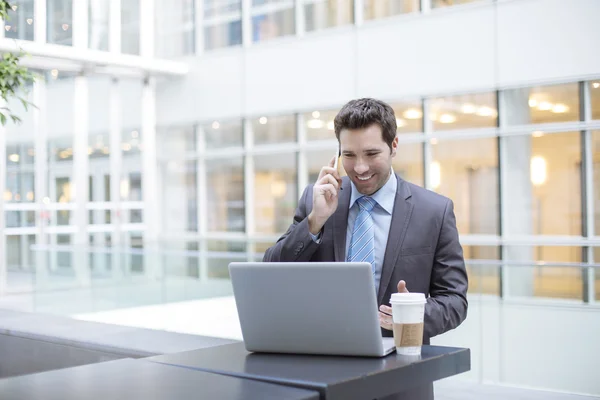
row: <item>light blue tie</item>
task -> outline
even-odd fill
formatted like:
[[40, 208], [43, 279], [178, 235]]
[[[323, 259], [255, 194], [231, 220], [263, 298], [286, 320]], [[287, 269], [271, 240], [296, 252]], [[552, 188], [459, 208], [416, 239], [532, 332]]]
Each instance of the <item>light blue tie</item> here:
[[367, 262], [371, 264], [373, 276], [375, 276], [374, 240], [374, 222], [371, 214], [373, 209], [376, 204], [375, 200], [366, 196], [356, 199], [360, 210], [354, 224], [351, 241], [348, 251], [348, 262]]

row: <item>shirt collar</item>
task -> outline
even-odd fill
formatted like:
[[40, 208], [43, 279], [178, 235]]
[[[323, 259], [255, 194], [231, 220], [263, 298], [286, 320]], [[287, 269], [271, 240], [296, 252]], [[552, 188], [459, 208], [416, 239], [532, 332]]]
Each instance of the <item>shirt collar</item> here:
[[[377, 192], [370, 196], [372, 198], [376, 201], [378, 205], [391, 215], [393, 211], [394, 202], [397, 189], [397, 180], [395, 175], [393, 169], [391, 169], [391, 174], [384, 186], [380, 188]], [[352, 208], [357, 199], [364, 196], [356, 188], [353, 182], [351, 180], [351, 188], [352, 188], [350, 201], [349, 208]]]

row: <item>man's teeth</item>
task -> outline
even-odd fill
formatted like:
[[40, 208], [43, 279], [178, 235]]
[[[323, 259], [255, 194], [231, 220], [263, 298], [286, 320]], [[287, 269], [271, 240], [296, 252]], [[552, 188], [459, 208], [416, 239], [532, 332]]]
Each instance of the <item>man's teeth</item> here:
[[361, 178], [363, 177], [358, 177], [359, 180], [364, 181], [365, 181], [371, 178], [373, 175], [367, 177]]

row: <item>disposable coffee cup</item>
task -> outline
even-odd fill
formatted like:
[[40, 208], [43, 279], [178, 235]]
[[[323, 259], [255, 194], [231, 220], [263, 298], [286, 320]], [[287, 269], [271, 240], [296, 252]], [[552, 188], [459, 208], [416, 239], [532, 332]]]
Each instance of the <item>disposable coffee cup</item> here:
[[424, 311], [426, 300], [424, 293], [394, 293], [391, 297], [390, 302], [392, 307], [393, 325], [393, 335], [397, 353], [403, 355], [420, 355], [422, 346], [424, 323]]

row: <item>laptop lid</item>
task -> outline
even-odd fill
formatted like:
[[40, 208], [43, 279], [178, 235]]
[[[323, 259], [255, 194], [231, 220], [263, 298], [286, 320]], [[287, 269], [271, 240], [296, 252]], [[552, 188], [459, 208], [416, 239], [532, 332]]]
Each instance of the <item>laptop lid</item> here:
[[380, 331], [375, 290], [370, 263], [303, 262], [291, 263], [234, 262], [228, 265], [245, 346], [248, 351], [263, 352], [370, 356], [382, 356], [394, 350], [393, 340], [387, 340], [385, 350]]

